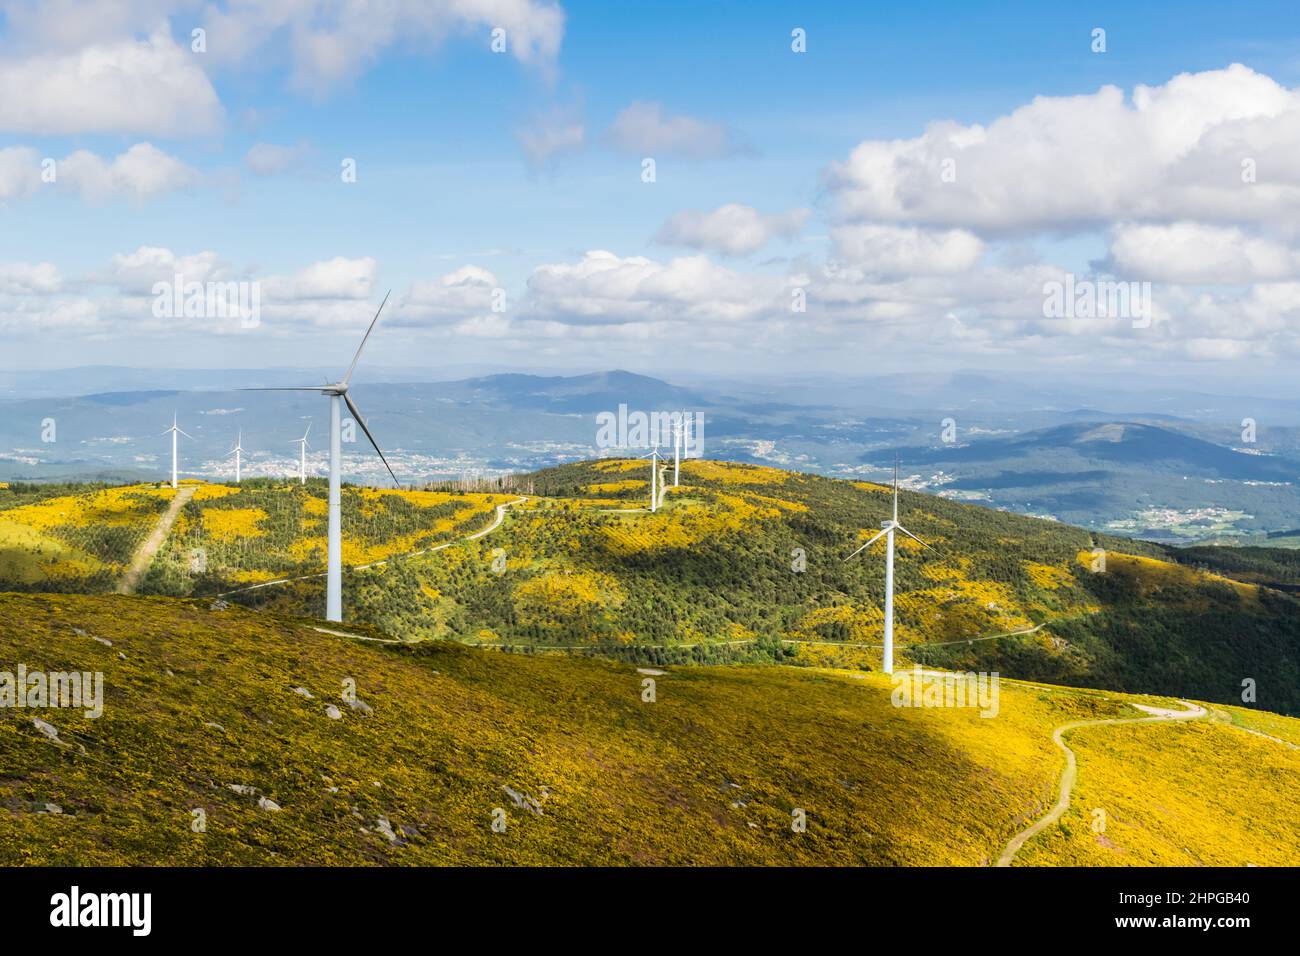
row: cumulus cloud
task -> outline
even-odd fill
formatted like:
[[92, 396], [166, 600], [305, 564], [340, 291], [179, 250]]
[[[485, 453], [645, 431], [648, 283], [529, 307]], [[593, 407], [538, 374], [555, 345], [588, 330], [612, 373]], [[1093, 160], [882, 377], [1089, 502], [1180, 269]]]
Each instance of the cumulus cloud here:
[[968, 231], [957, 229], [943, 231], [881, 225], [862, 224], [838, 227], [832, 230], [831, 237], [837, 255], [876, 274], [939, 274], [961, 272], [973, 267], [984, 252], [984, 242]]
[[144, 199], [191, 186], [202, 180], [198, 171], [148, 143], [138, 143], [116, 157], [106, 158], [85, 150], [79, 150], [60, 160], [50, 157], [43, 157], [30, 147], [12, 147], [0, 150], [0, 200], [31, 195], [44, 187], [64, 192], [70, 191], [91, 202], [101, 202], [116, 197]]
[[90, 152], [82, 150], [75, 152], [58, 164], [59, 183], [72, 186], [83, 198], [100, 202], [115, 195], [145, 198], [191, 186], [201, 179], [200, 174], [190, 166], [147, 143], [139, 143], [109, 162]]
[[108, 273], [103, 278], [117, 289], [126, 294], [149, 294], [155, 283], [164, 281], [173, 282], [177, 275], [181, 275], [184, 282], [202, 282], [223, 280], [231, 276], [231, 270], [215, 252], [207, 251], [181, 256], [164, 247], [141, 246], [132, 252], [115, 255], [111, 258]]
[[790, 238], [798, 234], [809, 214], [807, 209], [796, 209], [776, 214], [765, 214], [747, 205], [730, 203], [708, 212], [689, 210], [674, 215], [662, 225], [655, 238], [657, 242], [718, 251], [728, 255], [737, 256], [755, 252], [776, 237]]
[[1222, 70], [1178, 75], [1162, 86], [1137, 86], [1128, 99], [1118, 87], [1106, 86], [1094, 94], [1060, 97], [1042, 96], [985, 126], [936, 121], [913, 139], [863, 141], [843, 161], [831, 164], [825, 176], [833, 212], [848, 221], [945, 225], [992, 231], [1092, 229], [1118, 221], [1190, 219], [1217, 222], [1292, 220], [1300, 209], [1300, 168], [1292, 159], [1300, 150], [1300, 95], [1238, 63]]
[[524, 306], [527, 316], [577, 324], [615, 324], [650, 321], [733, 322], [750, 319], [788, 307], [791, 280], [784, 277], [737, 272], [718, 265], [705, 256], [681, 257], [662, 263], [643, 257], [620, 257], [610, 251], [588, 251], [579, 262], [546, 264], [536, 268], [528, 280], [528, 298]]
[[372, 257], [351, 258], [335, 257], [331, 259], [314, 263], [289, 276], [272, 276], [262, 282], [268, 298], [279, 300], [364, 299], [372, 296], [378, 269], [378, 262]]
[[164, 27], [143, 40], [125, 39], [91, 44], [75, 50], [35, 54], [19, 59], [0, 59], [0, 131], [44, 135], [61, 135], [87, 133], [139, 133], [161, 136], [178, 136], [216, 133], [223, 124], [223, 111], [212, 85], [190, 51], [177, 45]]
[[289, 49], [293, 85], [302, 91], [322, 94], [350, 81], [375, 62], [386, 49], [398, 43], [419, 44], [423, 49], [441, 42], [452, 34], [478, 38], [487, 51], [491, 29], [504, 29], [507, 53], [519, 62], [549, 74], [554, 68], [564, 34], [564, 13], [558, 4], [536, 0], [391, 0], [380, 5], [363, 0], [346, 0], [267, 3], [262, 0], [232, 0], [224, 9], [208, 6], [204, 25], [208, 32], [208, 49], [215, 62], [226, 64], [243, 63], [262, 52], [268, 43], [283, 42]]
[[32, 264], [26, 263], [0, 263], [0, 294], [15, 295], [49, 295], [59, 292], [62, 288], [62, 278], [58, 270], [53, 264], [47, 263]]
[[723, 124], [702, 120], [683, 114], [666, 114], [661, 104], [653, 102], [634, 102], [618, 114], [605, 134], [606, 140], [617, 150], [642, 157], [677, 156], [697, 160], [713, 159], [737, 155], [746, 151], [733, 132]]
[[493, 309], [493, 294], [499, 286], [497, 278], [489, 271], [473, 265], [466, 265], [436, 279], [415, 281], [400, 299], [394, 312], [394, 324], [423, 325], [441, 320], [478, 319], [487, 324], [493, 324], [489, 316]]
[[1169, 224], [1121, 224], [1111, 232], [1109, 264], [1115, 272], [1135, 278], [1187, 284], [1227, 283], [1236, 284], [1297, 278], [1300, 274], [1300, 251], [1278, 240], [1250, 234], [1238, 227], [1213, 226], [1192, 222]]

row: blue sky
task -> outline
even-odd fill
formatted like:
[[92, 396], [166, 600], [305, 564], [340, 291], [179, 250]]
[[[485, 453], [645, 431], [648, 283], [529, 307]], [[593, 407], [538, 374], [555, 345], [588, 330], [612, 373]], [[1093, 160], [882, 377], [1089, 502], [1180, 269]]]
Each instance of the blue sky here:
[[[148, 364], [199, 365], [333, 362], [389, 287], [394, 288], [394, 329], [376, 340], [373, 362], [430, 366], [490, 361], [529, 367], [716, 367], [719, 371], [864, 366], [874, 344], [889, 341], [900, 361], [968, 366], [1091, 361], [1232, 377], [1246, 360], [1276, 370], [1294, 348], [1288, 322], [1260, 320], [1261, 300], [1284, 316], [1294, 306], [1289, 268], [1194, 274], [1142, 254], [1170, 237], [1150, 230], [1188, 222], [1178, 241], [1249, 249], [1253, 261], [1287, 256], [1297, 241], [1281, 218], [1180, 206], [1177, 194], [1149, 209], [1118, 207], [1082, 223], [1078, 209], [988, 214], [1016, 183], [971, 183], [966, 211], [911, 214], [904, 177], [883, 186], [848, 161], [858, 144], [918, 141], [933, 122], [988, 126], [1041, 98], [1094, 97], [1103, 86], [1160, 88], [1182, 73], [1205, 74], [1204, 87], [1159, 121], [1174, 130], [1180, 110], [1216, 104], [1188, 148], [1211, 149], [1220, 121], [1243, 121], [1244, 148], [1270, 149], [1291, 110], [1258, 104], [1300, 85], [1299, 18], [1293, 4], [913, 4], [665, 3], [643, 6], [529, 2], [396, 5], [392, 23], [348, 22], [334, 12], [296, 21], [276, 3], [204, 5], [163, 0], [77, 5], [83, 30], [25, 0], [0, 0], [0, 90], [11, 94], [49, 83], [31, 108], [0, 109], [0, 326], [11, 346], [0, 365]], [[1049, 267], [1083, 275], [1103, 261], [1116, 278], [1156, 281], [1160, 337], [1037, 328], [1033, 292]], [[170, 278], [170, 260], [207, 255], [201, 278], [263, 281], [266, 309], [257, 329], [149, 321], [143, 272], [126, 282], [120, 260], [146, 248], [159, 278]], [[161, 152], [138, 174], [63, 176], [60, 188], [39, 188], [24, 163], [86, 150], [107, 164], [142, 142]], [[757, 247], [728, 250], [722, 221], [691, 241], [665, 224], [693, 210], [703, 216], [730, 204], [746, 207], [770, 232]], [[1044, 150], [1029, 175], [1075, 161], [1068, 99], [1016, 133]], [[120, 87], [84, 81], [87, 56], [118, 63], [145, 50], [156, 56]], [[1205, 296], [1254, 318], [1239, 340], [1208, 323]], [[531, 130], [581, 138], [538, 163], [520, 143]], [[158, 121], [101, 117], [129, 95], [157, 101]], [[536, 52], [493, 54], [489, 32], [504, 21], [508, 39], [543, 36]], [[340, 39], [317, 65], [304, 65], [301, 37]], [[1178, 183], [1188, 171], [1136, 167], [1117, 193], [1149, 175]], [[808, 290], [810, 309], [793, 317], [777, 307], [794, 287]], [[280, 150], [275, 170], [253, 171], [249, 150]], [[587, 250], [608, 250], [617, 266], [582, 272]], [[302, 274], [330, 261], [341, 279], [313, 285]], [[418, 304], [412, 285], [458, 275]], [[1259, 78], [1241, 87], [1221, 72], [1236, 62]], [[189, 31], [207, 25], [208, 51], [191, 53]], [[357, 183], [339, 181], [343, 158], [356, 158]], [[641, 181], [643, 154], [655, 154], [656, 182]], [[807, 53], [791, 52], [792, 28], [807, 30]], [[493, 314], [485, 296], [499, 287], [509, 308]], [[930, 145], [892, 159], [904, 173]], [[856, 230], [862, 262], [845, 255], [848, 231]], [[1089, 49], [1095, 27], [1106, 30], [1106, 52]], [[36, 266], [54, 267], [58, 280], [32, 281]], [[845, 165], [854, 184], [832, 183], [835, 165]], [[212, 10], [244, 31], [221, 32]], [[846, 208], [852, 196], [869, 194], [868, 208]], [[996, 156], [978, 159], [981, 172], [1001, 166]]]

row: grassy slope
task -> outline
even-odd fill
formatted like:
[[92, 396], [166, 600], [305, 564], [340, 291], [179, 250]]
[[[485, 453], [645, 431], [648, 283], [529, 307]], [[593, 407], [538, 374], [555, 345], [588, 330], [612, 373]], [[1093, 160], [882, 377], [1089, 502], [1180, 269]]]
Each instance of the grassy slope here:
[[[64, 711], [0, 711], [0, 863], [257, 863], [982, 864], [1048, 804], [1061, 765], [1049, 729], [1064, 721], [1132, 714], [1117, 695], [1003, 684], [999, 716], [985, 720], [970, 710], [893, 708], [884, 677], [780, 667], [686, 667], [658, 677], [657, 702], [641, 701], [642, 677], [629, 665], [569, 658], [509, 655], [441, 643], [393, 648], [335, 637], [292, 619], [159, 598], [0, 595], [0, 628], [11, 658], [33, 669], [99, 669], [105, 673], [106, 710], [98, 721]], [[1230, 828], [1209, 856], [1297, 862], [1300, 831], [1294, 816], [1279, 822], [1265, 803], [1267, 830]], [[1125, 757], [1145, 764], [1125, 797], [1137, 815], [1184, 759], [1161, 727], [1133, 733]], [[1247, 747], [1253, 774], [1298, 773], [1300, 755], [1261, 739], [1275, 750]], [[1229, 811], [1250, 822], [1263, 811], [1255, 793], [1228, 787]], [[1178, 819], [1170, 831], [1175, 842], [1204, 836], [1205, 821]], [[229, 784], [252, 786], [284, 808], [273, 812], [228, 789]], [[347, 677], [374, 713], [362, 715], [339, 701]], [[1261, 856], [1251, 841], [1260, 832], [1286, 837], [1283, 850]], [[513, 807], [503, 785], [539, 800], [541, 816]], [[68, 748], [47, 741], [31, 724], [35, 715], [55, 725]], [[405, 843], [396, 846], [376, 831], [383, 815]], [[191, 832], [191, 809], [207, 811], [207, 833]], [[498, 806], [507, 811], [507, 831], [492, 833], [491, 813]], [[806, 834], [789, 828], [795, 806], [809, 814]], [[330, 700], [342, 707], [343, 719], [330, 720], [323, 709]], [[62, 807], [62, 815], [36, 812], [47, 802]]]
[[[433, 637], [541, 648], [581, 646], [612, 657], [649, 663], [789, 660], [822, 666], [877, 667], [880, 651], [851, 645], [879, 643], [883, 581], [879, 548], [845, 563], [842, 556], [889, 512], [886, 488], [752, 466], [693, 460], [683, 467], [683, 487], [670, 490], [660, 514], [636, 512], [646, 498], [644, 461], [603, 460], [555, 468], [535, 475], [536, 495], [491, 535], [465, 544], [464, 535], [488, 525], [495, 505], [514, 497], [345, 490], [345, 561], [362, 562], [454, 540], [455, 547], [346, 576], [349, 615], [409, 639]], [[901, 540], [897, 569], [898, 658], [1056, 683], [1236, 702], [1245, 677], [1260, 683], [1259, 707], [1300, 715], [1300, 600], [1164, 560], [1165, 548], [924, 495], [902, 494], [905, 524], [940, 548], [938, 555]], [[145, 591], [210, 595], [278, 575], [312, 574], [323, 569], [324, 486], [258, 481], [243, 486], [201, 485], [151, 569]], [[324, 582], [318, 577], [241, 594], [238, 601], [288, 613], [320, 614]], [[1046, 623], [1037, 633], [967, 644], [962, 641]], [[1109, 549], [1104, 574], [1088, 570], [1094, 543]], [[189, 563], [196, 546], [206, 555], [207, 571], [192, 574]], [[144, 531], [154, 518], [142, 511], [130, 534]], [[36, 591], [44, 586], [27, 574], [18, 584]], [[797, 552], [806, 558], [803, 572], [791, 569]]]

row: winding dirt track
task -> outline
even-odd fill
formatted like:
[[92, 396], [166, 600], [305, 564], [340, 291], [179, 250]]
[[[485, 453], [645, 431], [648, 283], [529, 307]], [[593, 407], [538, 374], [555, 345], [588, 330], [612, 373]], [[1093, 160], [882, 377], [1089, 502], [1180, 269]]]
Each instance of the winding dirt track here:
[[[366, 564], [352, 567], [353, 572], [385, 565], [395, 560], [418, 556], [439, 551], [461, 542], [475, 540], [482, 537], [495, 530], [503, 523], [506, 509], [523, 503], [528, 500], [527, 496], [521, 496], [515, 500], [495, 506], [496, 516], [492, 523], [478, 532], [429, 548], [383, 559]], [[271, 580], [222, 593], [215, 596], [222, 598], [235, 594], [293, 582], [325, 577], [326, 571], [289, 578]]]
[[1047, 814], [1011, 839], [995, 865], [999, 867], [1007, 867], [1011, 865], [1016, 855], [1026, 842], [1060, 819], [1069, 806], [1072, 789], [1077, 777], [1077, 765], [1074, 753], [1064, 742], [1063, 734], [1081, 727], [1152, 722], [1165, 722], [1196, 719], [1206, 716], [1206, 709], [1186, 701], [1179, 701], [1189, 709], [1180, 711], [1134, 704], [1136, 708], [1154, 716], [1139, 718], [1117, 718], [1070, 722], [1054, 729], [1052, 739], [1065, 752], [1067, 763], [1060, 780], [1060, 792], [1057, 802]]
[[176, 494], [167, 510], [160, 518], [154, 530], [137, 551], [127, 572], [118, 586], [118, 593], [127, 594], [133, 593], [151, 564], [153, 558], [168, 536], [180, 511], [196, 491], [195, 486], [185, 486], [178, 489]]

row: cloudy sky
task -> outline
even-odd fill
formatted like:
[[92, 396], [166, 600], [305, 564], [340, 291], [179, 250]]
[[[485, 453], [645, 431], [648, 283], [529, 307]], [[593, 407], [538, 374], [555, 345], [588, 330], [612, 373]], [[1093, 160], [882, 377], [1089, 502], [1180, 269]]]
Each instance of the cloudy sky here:
[[[1087, 12], [1044, 11], [1038, 3], [853, 5], [748, 2], [625, 4], [539, 0], [225, 0], [0, 0], [0, 367], [344, 365], [385, 291], [394, 291], [368, 362], [394, 366], [622, 367], [669, 376], [675, 371], [874, 373], [916, 368], [1067, 369], [1248, 383], [1287, 376], [1300, 354], [1300, 23], [1294, 3], [1090, 4]], [[186, 283], [248, 282], [261, 296], [257, 323], [215, 314], [160, 315], [156, 288], [180, 275]], [[1147, 315], [1045, 315], [1049, 289], [1150, 282]]]

